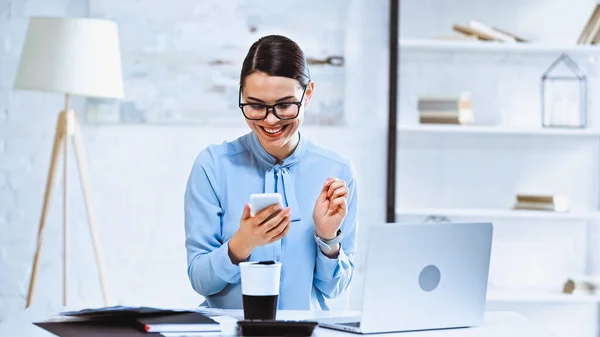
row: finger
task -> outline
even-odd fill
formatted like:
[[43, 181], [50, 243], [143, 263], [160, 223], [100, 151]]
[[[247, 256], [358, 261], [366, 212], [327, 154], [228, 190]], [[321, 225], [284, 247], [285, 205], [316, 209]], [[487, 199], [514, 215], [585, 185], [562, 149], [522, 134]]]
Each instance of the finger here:
[[280, 210], [280, 205], [278, 204], [273, 204], [263, 209], [254, 216], [256, 219], [256, 224], [259, 225], [261, 224]]
[[287, 217], [281, 220], [278, 224], [265, 234], [269, 237], [272, 238], [278, 235], [284, 230], [285, 230], [285, 227], [290, 224], [290, 220], [289, 217]]
[[262, 232], [265, 233], [269, 232], [269, 231], [275, 227], [286, 218], [289, 218], [291, 214], [291, 209], [292, 208], [288, 207], [281, 211], [273, 217], [259, 226], [260, 227]]
[[336, 179], [330, 176], [325, 180], [323, 187], [329, 186], [329, 185]]
[[346, 186], [346, 185], [345, 181], [341, 180], [337, 180], [330, 184], [328, 192], [328, 197], [332, 198], [331, 197], [334, 191], [338, 189]]
[[288, 222], [285, 226], [285, 227], [281, 233], [272, 238], [269, 242], [274, 242], [281, 239], [286, 236], [289, 231], [291, 227], [291, 224], [289, 223]]
[[339, 197], [346, 197], [349, 190], [346, 186], [342, 186], [341, 188], [336, 189], [333, 193], [331, 197], [333, 199], [335, 199]]
[[347, 205], [347, 201], [346, 198], [342, 197], [340, 197], [335, 199], [331, 202], [331, 206], [330, 209], [333, 210], [334, 210], [339, 207], [340, 208], [343, 210], [345, 210]]
[[327, 192], [329, 188], [329, 183], [326, 183], [326, 185], [324, 185], [319, 195], [318, 200], [321, 203], [326, 201], [328, 196]]
[[245, 202], [244, 207], [242, 214], [242, 220], [245, 220], [250, 218], [251, 216], [251, 208], [249, 204]]

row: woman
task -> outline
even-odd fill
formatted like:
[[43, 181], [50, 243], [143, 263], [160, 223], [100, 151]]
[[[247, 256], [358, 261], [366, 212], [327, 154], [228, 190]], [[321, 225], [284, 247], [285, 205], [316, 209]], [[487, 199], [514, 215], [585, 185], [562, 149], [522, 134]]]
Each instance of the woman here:
[[[353, 276], [356, 233], [357, 189], [355, 173], [350, 162], [337, 154], [313, 144], [299, 132], [305, 109], [313, 94], [315, 85], [310, 79], [304, 54], [295, 42], [283, 36], [266, 36], [255, 42], [250, 48], [241, 69], [239, 104], [251, 132], [233, 141], [209, 146], [198, 155], [192, 168], [185, 193], [185, 220], [188, 273], [193, 288], [207, 300], [208, 306], [229, 309], [242, 309], [239, 262], [246, 261], [274, 260], [282, 263], [279, 303], [279, 309], [328, 309], [325, 299], [334, 298], [347, 288]], [[281, 210], [270, 207], [254, 214], [247, 202], [251, 193], [282, 193], [284, 206]]]

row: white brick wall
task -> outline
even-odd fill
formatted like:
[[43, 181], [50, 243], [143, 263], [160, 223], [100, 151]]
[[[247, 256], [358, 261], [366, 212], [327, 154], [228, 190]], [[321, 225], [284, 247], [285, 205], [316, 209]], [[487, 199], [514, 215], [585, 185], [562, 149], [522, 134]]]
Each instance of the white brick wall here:
[[[183, 189], [195, 155], [208, 144], [234, 138], [248, 130], [244, 127], [222, 128], [190, 126], [143, 125], [94, 123], [82, 125], [91, 181], [93, 202], [112, 303], [129, 304], [195, 306], [202, 300], [191, 288], [187, 281], [183, 229]], [[69, 0], [0, 1], [0, 321], [10, 312], [24, 308], [53, 137], [57, 115], [63, 105], [63, 98], [55, 94], [15, 91], [11, 89], [26, 28], [26, 18], [32, 15], [80, 16], [95, 11], [101, 16], [109, 16], [113, 13], [131, 13], [130, 17], [124, 18], [124, 31], [132, 35], [122, 38], [124, 51], [132, 47], [137, 36], [143, 37], [145, 26], [135, 27], [137, 12], [126, 9], [134, 2]], [[376, 6], [366, 1], [355, 1], [347, 7], [348, 20], [343, 45], [347, 66], [355, 70], [344, 75], [344, 113], [349, 126], [343, 128], [307, 127], [305, 132], [314, 140], [339, 151], [355, 161], [362, 186], [363, 230], [369, 221], [383, 221], [385, 178], [385, 124], [387, 113], [387, 76], [382, 76], [387, 68], [386, 35], [387, 8], [382, 4]], [[70, 269], [71, 273], [70, 304], [80, 306], [102, 305], [92, 249], [73, 154], [69, 157], [71, 246]], [[34, 303], [38, 305], [58, 305], [61, 299], [62, 160], [59, 165], [48, 219]], [[189, 2], [163, 2], [139, 12], [139, 19], [148, 15], [167, 20], [172, 15], [189, 12]], [[221, 20], [220, 16], [207, 16], [208, 5], [195, 3], [193, 13], [200, 20]], [[255, 24], [269, 20], [253, 7], [247, 7]], [[127, 89], [130, 94], [144, 89], [147, 84], [129, 81]], [[296, 6], [300, 18], [310, 17], [315, 8]], [[229, 2], [214, 1], [210, 3], [227, 15]], [[71, 106], [81, 114], [86, 104], [80, 99], [74, 99]], [[326, 97], [331, 89], [317, 81], [317, 92]], [[368, 144], [368, 160], [363, 160], [364, 144]], [[219, 104], [217, 99], [206, 104]], [[306, 47], [318, 51], [317, 46]]]
[[[301, 45], [308, 58], [324, 59], [330, 56], [342, 55], [344, 51], [345, 17], [348, 2], [343, 0], [321, 1], [317, 0], [301, 1], [220, 1], [178, 1], [175, 6], [165, 0], [151, 3], [116, 0], [91, 0], [89, 6], [90, 16], [114, 20], [120, 25], [126, 97], [124, 102], [107, 108], [102, 103], [92, 101], [92, 108], [87, 116], [89, 120], [100, 123], [119, 121], [130, 123], [171, 123], [196, 124], [217, 123], [224, 125], [231, 123], [242, 123], [237, 105], [240, 66], [250, 45], [260, 36], [274, 33], [287, 35]], [[323, 94], [314, 96], [305, 118], [305, 124], [344, 124], [343, 104], [344, 96], [344, 67], [311, 65], [311, 76], [319, 85]], [[317, 33], [307, 20], [305, 10], [310, 9], [311, 22], [321, 22]]]

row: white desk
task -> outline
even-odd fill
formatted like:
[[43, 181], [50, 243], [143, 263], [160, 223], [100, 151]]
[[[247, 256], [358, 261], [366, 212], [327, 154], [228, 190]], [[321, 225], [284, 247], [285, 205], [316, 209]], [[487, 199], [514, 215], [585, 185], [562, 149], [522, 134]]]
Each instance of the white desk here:
[[[507, 337], [554, 337], [550, 333], [532, 323], [522, 315], [512, 312], [486, 312], [484, 327], [412, 332], [384, 335], [391, 336], [395, 335], [405, 337]], [[54, 335], [32, 324], [32, 322], [42, 321], [54, 316], [59, 311], [32, 307], [26, 310], [11, 315], [4, 322], [0, 323], [0, 337], [18, 337], [22, 336], [33, 337], [50, 337]], [[320, 322], [337, 320], [357, 315], [357, 312], [339, 312], [279, 311], [277, 319], [300, 320], [304, 319], [315, 320]], [[242, 310], [221, 310], [217, 312], [227, 316], [215, 317], [221, 324], [224, 334], [230, 335], [234, 332], [236, 319], [243, 318]], [[312, 336], [318, 337], [341, 336], [352, 337], [360, 335], [318, 327]], [[380, 334], [372, 336], [383, 336]]]
[[[549, 337], [555, 337], [553, 335], [529, 321], [526, 317], [514, 312], [486, 312], [484, 326], [475, 328], [453, 329], [384, 334], [368, 335], [367, 336], [436, 337]], [[330, 321], [338, 321], [342, 318], [356, 316], [360, 313], [348, 311], [344, 312], [334, 311], [328, 312], [292, 311], [279, 311], [276, 319], [293, 320], [299, 320], [303, 319], [314, 320], [321, 322]], [[235, 320], [243, 318], [243, 312], [240, 310], [220, 310], [218, 312], [233, 318], [219, 319], [225, 333], [235, 328]], [[319, 337], [333, 337], [337, 336], [352, 337], [361, 335], [324, 328], [317, 328], [312, 336]]]

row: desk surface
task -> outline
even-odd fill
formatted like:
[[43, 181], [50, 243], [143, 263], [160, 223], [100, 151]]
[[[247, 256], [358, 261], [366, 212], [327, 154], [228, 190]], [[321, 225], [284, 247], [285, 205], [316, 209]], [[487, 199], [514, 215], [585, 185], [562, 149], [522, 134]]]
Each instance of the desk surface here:
[[[518, 313], [510, 312], [493, 312], [486, 312], [484, 326], [475, 328], [455, 329], [428, 331], [410, 332], [384, 335], [396, 335], [404, 337], [502, 337], [508, 336], [519, 337], [553, 337], [550, 333], [539, 327]], [[52, 317], [58, 312], [64, 310], [49, 310], [42, 308], [36, 308], [32, 307], [9, 316], [4, 322], [0, 323], [0, 336], [11, 337], [15, 336], [50, 337], [54, 335], [32, 324], [32, 322], [42, 321]], [[338, 321], [345, 318], [354, 317], [360, 313], [349, 311], [314, 312], [308, 311], [290, 311], [284, 310], [278, 312], [278, 319], [293, 320], [307, 319], [322, 322]], [[244, 313], [240, 310], [215, 310], [214, 314], [223, 314], [214, 318], [221, 323], [224, 334], [232, 334], [235, 328], [236, 319], [242, 318]], [[317, 337], [340, 336], [360, 336], [360, 335], [323, 328], [317, 328], [313, 336]], [[381, 334], [371, 336], [383, 336]]]

